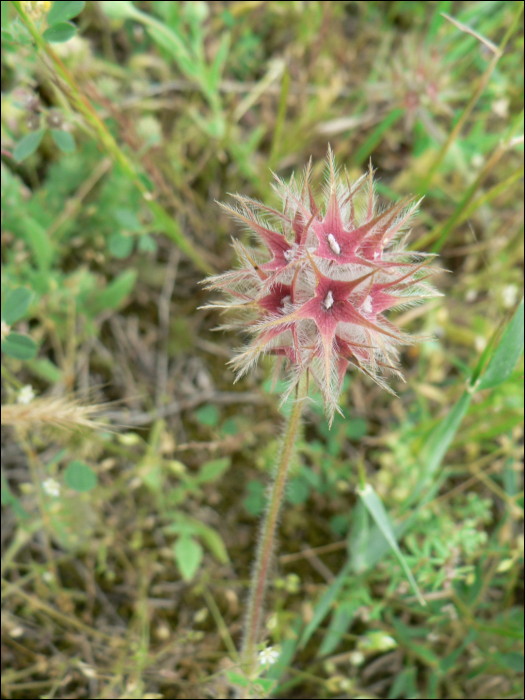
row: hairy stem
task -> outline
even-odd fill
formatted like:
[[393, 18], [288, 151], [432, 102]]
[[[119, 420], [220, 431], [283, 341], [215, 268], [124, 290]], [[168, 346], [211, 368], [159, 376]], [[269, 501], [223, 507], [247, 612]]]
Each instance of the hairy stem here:
[[271, 486], [267, 510], [261, 525], [261, 535], [251, 585], [246, 625], [241, 655], [241, 660], [246, 672], [250, 675], [256, 669], [256, 649], [263, 612], [263, 606], [268, 577], [268, 573], [274, 548], [275, 534], [288, 471], [293, 454], [302, 410], [302, 406], [306, 393], [306, 382], [304, 376], [299, 383], [297, 399], [293, 405], [286, 427], [282, 446], [273, 482]]

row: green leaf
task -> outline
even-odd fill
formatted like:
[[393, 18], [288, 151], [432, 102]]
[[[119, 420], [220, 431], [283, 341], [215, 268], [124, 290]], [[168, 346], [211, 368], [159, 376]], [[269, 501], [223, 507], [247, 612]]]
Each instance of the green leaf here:
[[7, 355], [14, 358], [22, 360], [29, 360], [35, 357], [37, 350], [37, 345], [30, 337], [16, 333], [10, 333], [7, 337], [1, 344], [1, 350]]
[[51, 384], [54, 384], [63, 380], [64, 378], [62, 370], [57, 367], [52, 361], [47, 358], [36, 358], [28, 362], [28, 367], [33, 374], [46, 381]]
[[502, 666], [507, 669], [509, 669], [518, 673], [523, 673], [524, 659], [524, 655], [517, 652], [511, 652], [505, 653], [501, 652], [497, 652], [495, 656], [495, 660]]
[[219, 420], [219, 412], [216, 406], [212, 404], [207, 404], [195, 411], [195, 416], [200, 423], [207, 426], [212, 427], [216, 426]]
[[46, 18], [49, 26], [71, 19], [79, 15], [85, 7], [85, 1], [55, 1], [52, 5], [51, 9]]
[[457, 431], [470, 405], [472, 396], [471, 392], [465, 391], [451, 411], [429, 434], [420, 452], [419, 460], [421, 464], [421, 476], [413, 493], [410, 498], [411, 503], [416, 501], [421, 493], [427, 488], [428, 484], [437, 471], [454, 438]]
[[426, 42], [430, 44], [430, 40], [434, 39], [439, 29], [445, 21], [441, 13], [450, 13], [452, 3], [451, 0], [443, 0], [438, 3], [434, 10], [432, 18], [429, 27], [427, 31]]
[[508, 325], [504, 333], [498, 346], [492, 356], [485, 372], [476, 388], [477, 390], [481, 390], [497, 386], [505, 381], [511, 374], [523, 351], [524, 345], [524, 301], [523, 298], [514, 316]]
[[11, 325], [24, 316], [30, 304], [34, 294], [28, 289], [24, 287], [18, 287], [9, 293], [2, 307], [1, 318], [6, 324]]
[[267, 698], [272, 688], [276, 685], [276, 681], [271, 679], [257, 678], [254, 682], [255, 687], [259, 686], [263, 691]]
[[120, 233], [113, 233], [108, 240], [108, 249], [113, 256], [119, 259], [123, 259], [127, 257], [133, 252], [134, 240], [132, 236], [124, 235]]
[[118, 19], [137, 18], [140, 14], [140, 13], [129, 0], [104, 0], [100, 3], [107, 16], [113, 19]]
[[37, 149], [41, 142], [46, 128], [42, 128], [37, 131], [32, 132], [26, 135], [15, 147], [13, 153], [13, 158], [18, 164], [34, 153]]
[[442, 674], [448, 674], [457, 662], [466, 647], [470, 644], [477, 638], [478, 634], [476, 630], [471, 629], [468, 634], [459, 647], [458, 647], [446, 657], [440, 659], [439, 664], [439, 669]]
[[28, 519], [30, 516], [23, 508], [19, 500], [10, 490], [7, 480], [2, 471], [1, 478], [1, 487], [0, 491], [1, 495], [1, 504], [5, 506], [9, 505], [13, 510], [17, 517], [22, 520]]
[[217, 91], [221, 80], [224, 67], [227, 59], [230, 46], [230, 37], [229, 33], [225, 33], [221, 36], [220, 45], [209, 73], [208, 80], [210, 89]]
[[69, 153], [74, 152], [76, 147], [74, 138], [71, 133], [63, 130], [58, 130], [52, 129], [51, 132], [52, 137], [56, 144], [62, 152]]
[[67, 41], [73, 37], [76, 33], [76, 26], [68, 22], [61, 22], [54, 25], [45, 30], [42, 36], [47, 41], [51, 43], [62, 43]]
[[8, 3], [3, 3], [5, 4], [0, 4], [0, 8], [1, 24], [2, 29], [7, 27], [10, 23], [10, 9]]
[[221, 563], [225, 564], [230, 561], [228, 553], [223, 539], [217, 531], [201, 522], [195, 519], [191, 519], [190, 523], [193, 527], [193, 532], [199, 536], [210, 551], [217, 559]]
[[231, 670], [227, 670], [226, 675], [229, 681], [233, 684], [245, 688], [249, 685], [251, 681], [247, 677], [240, 674], [236, 672]]
[[291, 478], [288, 484], [286, 491], [286, 500], [293, 505], [304, 503], [308, 500], [310, 493], [310, 485], [301, 477]]
[[380, 499], [370, 484], [365, 484], [363, 489], [358, 488], [357, 491], [363, 502], [392, 549], [403, 569], [421, 605], [427, 605], [405, 559], [397, 543], [395, 534], [391, 523], [387, 513]]
[[332, 604], [344, 586], [350, 570], [350, 561], [347, 562], [335, 580], [326, 591], [321, 598], [315, 609], [313, 617], [305, 629], [302, 635], [299, 643], [299, 647], [304, 648], [315, 631], [321, 624], [328, 613]]
[[6, 43], [9, 43], [14, 42], [14, 38], [12, 34], [9, 30], [1, 28], [3, 29], [0, 30], [2, 46]]
[[203, 550], [200, 544], [190, 536], [185, 535], [178, 539], [174, 547], [174, 552], [175, 560], [184, 580], [189, 581], [194, 577], [202, 560]]
[[36, 266], [42, 271], [46, 272], [50, 269], [53, 257], [55, 247], [53, 243], [49, 238], [43, 226], [34, 218], [28, 216], [21, 218], [21, 231], [28, 245], [31, 249]]
[[102, 291], [97, 294], [89, 306], [89, 311], [93, 316], [103, 311], [109, 309], [115, 309], [121, 306], [126, 298], [131, 292], [135, 284], [137, 274], [137, 270], [127, 270], [121, 274], [114, 280]]
[[139, 236], [137, 248], [139, 252], [150, 253], [155, 253], [157, 249], [157, 244], [154, 238], [147, 234]]
[[364, 571], [368, 568], [368, 555], [370, 540], [370, 525], [368, 511], [360, 499], [354, 506], [351, 517], [351, 526], [348, 546], [351, 555], [352, 567], [357, 574]]
[[348, 438], [352, 440], [359, 440], [367, 434], [367, 422], [362, 418], [355, 418], [357, 419], [352, 419], [346, 422], [346, 427], [345, 431]]
[[227, 419], [222, 423], [221, 428], [221, 434], [224, 436], [232, 436], [238, 434], [240, 429], [236, 418], [232, 417]]
[[170, 54], [177, 63], [180, 69], [189, 77], [197, 80], [200, 78], [199, 82], [202, 83], [201, 67], [191, 56], [182, 39], [166, 27], [162, 29], [155, 26], [147, 26], [146, 28], [153, 40]]
[[343, 637], [347, 632], [353, 620], [356, 611], [360, 604], [358, 600], [349, 600], [342, 603], [336, 610], [333, 615], [330, 623], [317, 654], [320, 657], [330, 654], [334, 651]]
[[65, 484], [71, 488], [78, 492], [86, 492], [94, 488], [97, 483], [97, 476], [95, 473], [89, 466], [78, 460], [74, 460], [69, 464], [64, 473]]
[[383, 138], [383, 134], [389, 131], [397, 121], [399, 121], [404, 114], [404, 110], [400, 108], [394, 110], [389, 114], [373, 129], [371, 133], [356, 151], [353, 156], [353, 161], [357, 167], [361, 165], [370, 155]]
[[131, 210], [123, 208], [119, 208], [114, 211], [113, 214], [116, 221], [125, 229], [130, 232], [136, 233], [141, 231], [143, 228], [135, 212]]
[[194, 481], [199, 484], [215, 480], [221, 476], [231, 465], [231, 460], [229, 457], [225, 457], [207, 462], [201, 466], [201, 468]]
[[[403, 646], [412, 651], [419, 657], [425, 661], [425, 663], [432, 667], [437, 668], [439, 664], [439, 658], [435, 652], [427, 645], [422, 637], [427, 635], [421, 625], [413, 627], [404, 624], [399, 619], [393, 618], [392, 623], [396, 632], [396, 639], [402, 642]], [[414, 695], [410, 695], [412, 698]]]
[[254, 480], [247, 483], [248, 496], [243, 500], [243, 504], [246, 509], [252, 516], [257, 517], [261, 514], [265, 506], [266, 502], [265, 494], [266, 490], [265, 486], [259, 481]]

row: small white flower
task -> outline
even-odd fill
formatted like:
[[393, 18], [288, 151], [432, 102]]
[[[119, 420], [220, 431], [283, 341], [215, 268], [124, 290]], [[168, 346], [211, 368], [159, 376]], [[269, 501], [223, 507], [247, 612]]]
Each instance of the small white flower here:
[[20, 404], [29, 404], [35, 397], [33, 389], [31, 385], [24, 385], [19, 391], [17, 401]]
[[480, 353], [485, 349], [487, 343], [486, 339], [482, 336], [477, 335], [475, 338], [474, 344], [477, 351]]
[[349, 660], [350, 664], [354, 666], [358, 666], [362, 664], [365, 660], [365, 657], [363, 653], [357, 650], [354, 651], [349, 654]]
[[47, 478], [42, 484], [42, 488], [47, 495], [54, 497], [58, 497], [60, 493], [60, 484], [56, 480], [52, 478]]
[[506, 308], [510, 308], [514, 306], [517, 300], [518, 292], [519, 291], [517, 285], [513, 284], [508, 285], [504, 286], [501, 293], [502, 295], [503, 304]]
[[264, 666], [272, 665], [276, 662], [280, 654], [279, 650], [273, 647], [269, 647], [259, 652], [259, 663]]

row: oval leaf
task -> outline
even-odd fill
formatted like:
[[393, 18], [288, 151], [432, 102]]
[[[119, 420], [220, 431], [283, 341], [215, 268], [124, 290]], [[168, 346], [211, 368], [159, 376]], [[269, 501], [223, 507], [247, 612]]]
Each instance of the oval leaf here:
[[476, 388], [480, 390], [494, 387], [504, 382], [511, 374], [524, 348], [524, 301], [523, 298], [514, 316], [508, 325], [501, 339], [490, 360], [485, 372]]
[[143, 234], [145, 235], [140, 236], [138, 240], [138, 251], [146, 253], [155, 253], [157, 249], [157, 245], [155, 240], [148, 234]]
[[182, 575], [185, 581], [191, 580], [195, 575], [201, 562], [203, 554], [203, 550], [200, 544], [195, 540], [188, 536], [183, 536], [179, 538], [174, 547], [174, 552], [175, 560]]
[[129, 0], [102, 0], [101, 4], [103, 9], [107, 16], [113, 19], [125, 19], [135, 17], [140, 14]]
[[28, 289], [24, 287], [18, 287], [10, 292], [5, 300], [2, 310], [1, 316], [2, 320], [8, 325], [11, 325], [24, 316], [30, 304], [34, 294]]
[[35, 357], [37, 350], [37, 345], [30, 337], [16, 333], [10, 333], [7, 337], [1, 344], [1, 349], [7, 355], [16, 359], [25, 360], [33, 359]]
[[139, 220], [137, 214], [133, 211], [128, 209], [120, 208], [114, 211], [113, 215], [116, 221], [126, 230], [130, 232], [140, 232], [143, 228]]
[[76, 26], [68, 22], [60, 22], [46, 29], [42, 36], [47, 41], [51, 43], [62, 43], [67, 41], [73, 37], [76, 33]]
[[47, 22], [49, 26], [71, 19], [79, 15], [84, 8], [85, 5], [85, 1], [55, 1], [52, 5], [51, 9], [47, 16]]
[[195, 519], [191, 523], [194, 531], [203, 541], [205, 545], [219, 561], [224, 564], [229, 562], [229, 556], [223, 539], [217, 531]]
[[121, 259], [128, 257], [132, 252], [134, 244], [134, 239], [130, 236], [124, 235], [120, 233], [113, 233], [108, 240], [108, 246], [109, 250], [114, 257]]
[[75, 148], [75, 141], [71, 133], [61, 130], [51, 130], [51, 134], [53, 139], [60, 150], [66, 153], [74, 152]]
[[97, 476], [89, 466], [77, 460], [74, 460], [69, 464], [64, 473], [65, 483], [71, 488], [79, 492], [86, 492], [94, 488], [97, 483]]
[[215, 480], [221, 476], [231, 465], [231, 459], [228, 457], [224, 457], [204, 463], [195, 479], [196, 483], [201, 484]]
[[219, 421], [219, 412], [217, 408], [214, 404], [207, 404], [195, 411], [195, 415], [198, 421], [202, 424], [206, 426], [212, 427], [216, 426]]
[[44, 127], [38, 131], [32, 132], [25, 136], [15, 147], [13, 153], [13, 158], [18, 164], [36, 151], [43, 137], [45, 131]]

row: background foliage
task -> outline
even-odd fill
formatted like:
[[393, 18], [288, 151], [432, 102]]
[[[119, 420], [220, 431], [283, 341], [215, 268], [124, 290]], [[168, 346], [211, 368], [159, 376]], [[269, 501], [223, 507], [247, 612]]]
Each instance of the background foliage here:
[[[235, 191], [273, 204], [270, 168], [285, 178], [314, 158], [314, 179], [320, 188], [327, 142], [355, 179], [372, 156], [384, 204], [413, 192], [426, 195], [410, 242], [415, 249], [439, 252], [444, 272], [437, 280], [444, 297], [397, 316], [396, 324], [436, 338], [403, 354], [407, 381], [392, 397], [357, 373], [347, 376], [343, 400], [344, 413], [328, 431], [320, 404], [311, 404], [287, 496], [267, 614], [267, 639], [282, 655], [262, 676], [275, 697], [506, 698], [523, 697], [523, 301], [523, 27], [521, 2], [152, 2], [2, 3], [2, 398], [3, 444], [2, 695], [11, 698], [157, 698], [228, 697], [227, 669], [234, 668], [258, 517], [264, 508], [265, 486], [279, 438], [278, 388], [271, 387], [269, 363], [235, 385], [225, 364], [241, 339], [212, 332], [220, 317], [197, 308], [208, 299], [198, 284], [205, 272], [232, 267], [231, 235], [244, 237], [213, 202]], [[425, 604], [411, 590], [405, 570], [412, 572]]]

